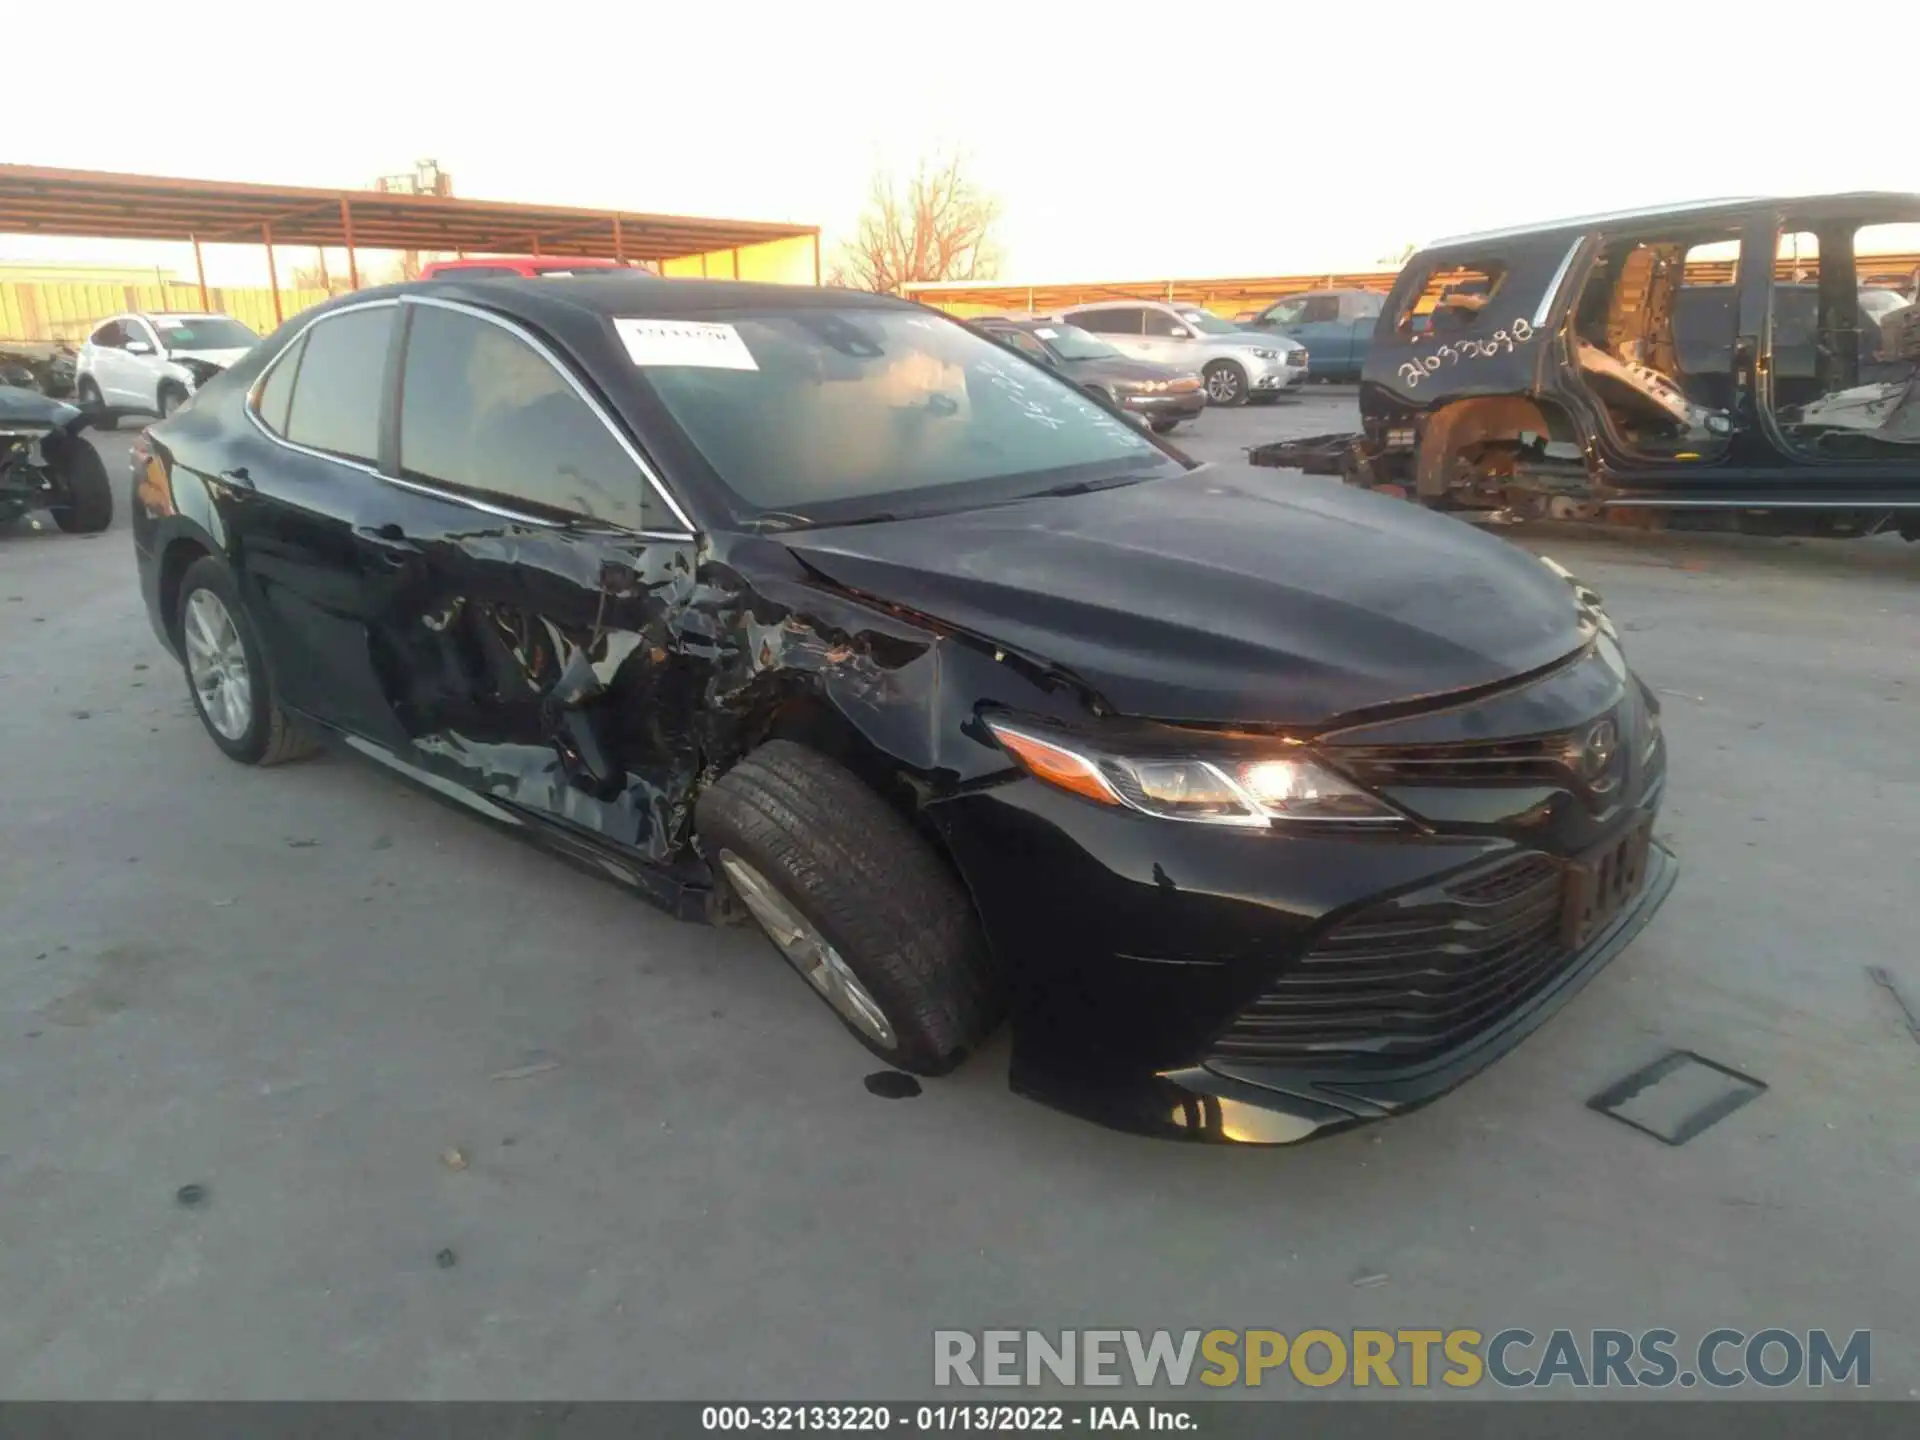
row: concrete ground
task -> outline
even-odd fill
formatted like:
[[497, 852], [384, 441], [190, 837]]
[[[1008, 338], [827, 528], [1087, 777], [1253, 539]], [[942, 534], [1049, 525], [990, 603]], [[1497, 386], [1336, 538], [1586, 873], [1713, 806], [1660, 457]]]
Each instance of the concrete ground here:
[[[883, 1100], [861, 1085], [876, 1067], [755, 934], [688, 927], [357, 762], [337, 757], [259, 773], [227, 763], [204, 737], [137, 598], [123, 512], [97, 539], [15, 528], [0, 544], [0, 1337], [0, 1393], [9, 1397], [906, 1398], [928, 1392], [934, 1327], [1615, 1327], [1872, 1328], [1874, 1395], [1920, 1390], [1920, 1048], [1865, 967], [1882, 964], [1920, 996], [1910, 916], [1920, 829], [1920, 546], [1523, 534], [1598, 586], [1667, 710], [1674, 778], [1663, 828], [1684, 859], [1678, 890], [1648, 932], [1547, 1028], [1453, 1096], [1416, 1115], [1291, 1151], [1195, 1149], [1112, 1134], [1009, 1095], [1004, 1040], [916, 1098]], [[1586, 1109], [1588, 1096], [1675, 1046], [1766, 1080], [1763, 1097], [1678, 1149]], [[1207, 416], [1181, 439], [1199, 454], [1352, 424], [1350, 392]], [[99, 439], [122, 475], [127, 435]]]

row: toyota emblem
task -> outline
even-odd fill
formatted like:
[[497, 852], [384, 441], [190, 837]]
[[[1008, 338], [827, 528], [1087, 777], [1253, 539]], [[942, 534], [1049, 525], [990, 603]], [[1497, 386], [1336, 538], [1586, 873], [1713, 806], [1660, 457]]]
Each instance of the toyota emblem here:
[[1580, 776], [1596, 789], [1606, 788], [1593, 784], [1610, 769], [1618, 751], [1619, 737], [1617, 724], [1611, 717], [1599, 721], [1590, 728], [1581, 744], [1577, 767]]

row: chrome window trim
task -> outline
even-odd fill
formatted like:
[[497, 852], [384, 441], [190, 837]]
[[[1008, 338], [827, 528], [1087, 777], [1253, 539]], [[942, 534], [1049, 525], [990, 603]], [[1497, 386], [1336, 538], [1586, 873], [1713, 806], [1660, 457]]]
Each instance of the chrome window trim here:
[[[251, 422], [268, 441], [288, 450], [356, 470], [386, 484], [464, 506], [496, 517], [549, 529], [567, 529], [569, 524], [486, 501], [468, 494], [385, 473], [373, 464], [300, 444], [272, 430], [257, 412], [261, 393], [270, 376], [310, 330], [332, 317], [362, 311], [399, 308], [403, 301], [394, 299], [353, 303], [334, 308], [307, 321], [277, 352], [250, 385], [243, 407]], [[686, 531], [636, 530], [606, 522], [622, 532], [646, 538], [690, 542], [696, 538], [690, 523]], [[416, 303], [434, 303], [487, 319], [495, 318], [463, 305], [424, 299]], [[631, 458], [635, 458], [633, 450], [615, 428], [614, 435]], [[552, 364], [551, 353], [528, 337]], [[668, 496], [669, 503], [677, 518], [686, 519]], [[645, 463], [637, 462], [651, 482], [654, 478]], [[603, 423], [608, 423], [603, 411], [596, 405], [592, 406]], [[578, 392], [579, 387], [562, 368], [561, 373]]]
[[475, 306], [438, 297], [412, 295], [401, 298], [403, 304], [433, 307], [468, 315], [501, 328], [527, 344], [549, 364], [602, 423], [684, 529], [680, 538], [692, 539], [695, 526], [659, 476], [597, 399], [576, 379], [568, 365], [541, 340], [517, 322]]
[[1574, 239], [1546, 287], [1530, 323], [1537, 329], [1545, 326], [1571, 268], [1587, 237], [1583, 235]]

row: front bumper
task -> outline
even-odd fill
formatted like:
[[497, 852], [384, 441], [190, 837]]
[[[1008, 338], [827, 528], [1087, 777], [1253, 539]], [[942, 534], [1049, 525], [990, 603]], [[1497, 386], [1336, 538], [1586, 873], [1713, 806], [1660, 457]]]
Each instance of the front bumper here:
[[1309, 366], [1304, 364], [1296, 367], [1282, 362], [1256, 362], [1264, 368], [1249, 370], [1249, 387], [1255, 393], [1271, 393], [1293, 389], [1305, 384], [1309, 373]]
[[1126, 410], [1157, 419], [1187, 419], [1199, 415], [1206, 406], [1205, 389], [1197, 388], [1189, 392], [1134, 394], [1121, 394], [1120, 403]]
[[[1293, 1143], [1416, 1108], [1443, 1095], [1511, 1049], [1572, 997], [1645, 926], [1674, 886], [1678, 862], [1653, 843], [1633, 893], [1577, 947], [1536, 947], [1487, 988], [1480, 972], [1510, 963], [1483, 951], [1434, 958], [1442, 973], [1390, 993], [1408, 1012], [1452, 1005], [1447, 984], [1476, 986], [1471, 1018], [1405, 1044], [1381, 1043], [1377, 1053], [1266, 1053], [1231, 1038], [1266, 998], [1324, 963], [1328, 937], [1378, 909], [1494, 872], [1529, 866], [1571, 876], [1574, 861], [1486, 824], [1462, 827], [1462, 833], [1254, 833], [1175, 823], [1098, 806], [1024, 779], [929, 807], [974, 894], [996, 954], [1014, 980], [1012, 1086], [1018, 1093], [1115, 1128], [1168, 1138], [1274, 1144]], [[1653, 824], [1664, 776], [1652, 778], [1639, 802], [1608, 816], [1599, 843]], [[1443, 970], [1457, 962], [1476, 971], [1469, 982]], [[1551, 934], [1563, 917], [1556, 897]]]

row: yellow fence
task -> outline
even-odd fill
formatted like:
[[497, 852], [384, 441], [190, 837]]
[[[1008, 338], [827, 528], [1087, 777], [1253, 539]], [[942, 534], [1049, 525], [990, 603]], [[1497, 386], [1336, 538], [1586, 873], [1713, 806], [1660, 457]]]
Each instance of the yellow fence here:
[[[64, 340], [78, 344], [100, 320], [125, 311], [198, 311], [203, 308], [199, 288], [193, 284], [130, 284], [67, 282], [48, 283], [0, 282], [0, 340]], [[264, 335], [275, 328], [272, 291], [266, 288], [208, 287], [207, 308], [229, 315]], [[323, 290], [281, 290], [282, 313], [287, 317], [329, 298]]]
[[[0, 282], [0, 340], [62, 340], [78, 343], [102, 320], [127, 311], [199, 311], [203, 308], [199, 286], [189, 282], [127, 284], [106, 282], [60, 281], [56, 282]], [[811, 285], [816, 281], [816, 251], [813, 236], [801, 236], [668, 260], [661, 268], [666, 275]], [[208, 287], [205, 308], [229, 315], [264, 335], [275, 328], [273, 293], [269, 288]], [[320, 289], [284, 289], [280, 293], [282, 314], [286, 319], [330, 297]]]

